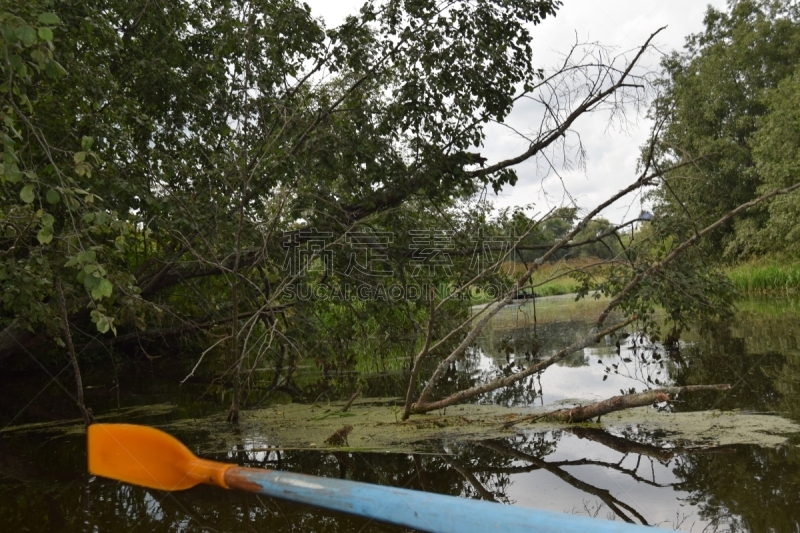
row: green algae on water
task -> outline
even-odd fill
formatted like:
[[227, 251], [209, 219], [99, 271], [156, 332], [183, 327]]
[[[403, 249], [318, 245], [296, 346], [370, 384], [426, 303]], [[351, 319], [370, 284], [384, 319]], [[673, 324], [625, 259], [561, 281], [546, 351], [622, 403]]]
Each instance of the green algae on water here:
[[[241, 413], [238, 431], [231, 431], [222, 414], [202, 419], [177, 421], [159, 427], [177, 434], [201, 430], [205, 435], [200, 453], [226, 453], [232, 450], [253, 451], [269, 451], [279, 449], [336, 450], [404, 453], [441, 452], [439, 442], [474, 441], [509, 437], [519, 433], [534, 433], [569, 428], [570, 424], [542, 421], [520, 424], [511, 429], [503, 429], [503, 423], [518, 417], [533, 414], [536, 410], [488, 405], [465, 405], [450, 407], [445, 412], [413, 416], [409, 421], [399, 421], [400, 409], [392, 402], [376, 403], [376, 399], [366, 399], [353, 405], [346, 417], [336, 415], [342, 407], [338, 404], [327, 406], [292, 404]], [[779, 416], [752, 413], [711, 411], [684, 413], [664, 413], [645, 406], [603, 416], [601, 424], [585, 424], [615, 433], [626, 433], [632, 430], [649, 435], [658, 444], [664, 447], [703, 448], [736, 444], [751, 444], [772, 447], [784, 444], [789, 434], [800, 433], [800, 425]], [[347, 438], [349, 446], [337, 447], [326, 444], [326, 440], [346, 425], [354, 426]]]
[[[508, 429], [503, 428], [504, 423], [516, 418], [544, 411], [527, 408], [509, 408], [501, 406], [468, 404], [451, 407], [441, 412], [414, 416], [408, 421], [401, 421], [401, 400], [397, 398], [365, 398], [356, 401], [346, 413], [341, 412], [343, 402], [328, 405], [288, 404], [241, 412], [238, 427], [227, 424], [224, 413], [154, 424], [159, 428], [187, 441], [198, 443], [192, 451], [201, 455], [225, 454], [235, 451], [251, 452], [285, 450], [354, 451], [384, 453], [441, 453], [441, 443], [477, 441], [570, 428], [570, 424], [544, 421], [525, 422]], [[611, 433], [647, 435], [650, 442], [665, 448], [693, 449], [742, 444], [776, 447], [786, 443], [788, 435], [800, 433], [800, 425], [780, 416], [736, 411], [705, 411], [681, 413], [660, 412], [650, 407], [642, 407], [603, 415], [601, 422], [581, 425], [605, 429]], [[143, 417], [172, 412], [176, 407], [167, 403], [126, 409], [97, 417], [98, 421], [129, 422], [135, 423]], [[8, 427], [3, 432], [44, 432], [68, 435], [83, 432], [83, 425], [78, 420]], [[347, 446], [334, 446], [325, 442], [346, 425], [353, 426], [347, 437]]]

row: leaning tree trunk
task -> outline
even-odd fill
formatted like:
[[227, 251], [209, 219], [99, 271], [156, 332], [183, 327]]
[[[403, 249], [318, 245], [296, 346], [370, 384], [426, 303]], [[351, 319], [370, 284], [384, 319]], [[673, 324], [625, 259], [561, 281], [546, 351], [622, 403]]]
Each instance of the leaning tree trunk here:
[[238, 423], [240, 406], [241, 392], [241, 374], [242, 354], [240, 354], [238, 332], [238, 286], [236, 277], [238, 269], [238, 249], [237, 256], [233, 272], [232, 295], [232, 351], [235, 367], [233, 381], [233, 394], [232, 401], [227, 418], [228, 422]]
[[56, 275], [56, 287], [59, 300], [59, 305], [61, 317], [61, 323], [62, 335], [69, 354], [75, 375], [77, 394], [76, 400], [86, 427], [92, 423], [92, 418], [89, 412], [85, 406], [83, 392], [82, 379], [71, 335], [65, 299], [60, 275]]

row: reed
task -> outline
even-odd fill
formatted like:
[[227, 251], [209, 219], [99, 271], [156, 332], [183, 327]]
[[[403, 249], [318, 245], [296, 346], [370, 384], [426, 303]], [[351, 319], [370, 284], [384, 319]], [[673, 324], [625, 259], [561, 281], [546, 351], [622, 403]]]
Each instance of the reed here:
[[739, 292], [747, 294], [780, 293], [795, 293], [800, 292], [800, 263], [745, 263], [727, 269], [727, 275]]

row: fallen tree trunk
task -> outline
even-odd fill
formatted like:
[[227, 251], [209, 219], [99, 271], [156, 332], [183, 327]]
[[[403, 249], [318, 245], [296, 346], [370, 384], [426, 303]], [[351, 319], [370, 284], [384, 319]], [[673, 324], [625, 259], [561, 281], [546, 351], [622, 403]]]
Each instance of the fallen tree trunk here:
[[507, 428], [521, 422], [531, 420], [545, 420], [573, 423], [586, 421], [612, 412], [630, 408], [646, 406], [658, 402], [669, 401], [679, 394], [701, 391], [728, 390], [732, 387], [728, 384], [716, 384], [712, 385], [698, 385], [678, 387], [668, 387], [646, 391], [639, 393], [617, 396], [585, 406], [563, 409], [547, 413], [532, 415], [506, 422], [503, 426]]

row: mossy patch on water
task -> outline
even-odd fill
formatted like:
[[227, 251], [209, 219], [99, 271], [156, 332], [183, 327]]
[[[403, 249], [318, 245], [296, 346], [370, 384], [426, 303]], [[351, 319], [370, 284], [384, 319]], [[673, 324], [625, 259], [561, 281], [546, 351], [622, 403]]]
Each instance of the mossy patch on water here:
[[609, 428], [637, 428], [645, 433], [657, 435], [656, 441], [688, 448], [750, 444], [771, 447], [786, 444], [788, 435], [800, 432], [800, 425], [788, 419], [776, 415], [744, 412], [740, 411], [721, 411], [717, 410], [677, 413], [659, 412], [651, 408], [644, 407], [612, 413], [603, 417], [603, 426]]
[[[239, 426], [232, 426], [226, 422], [224, 413], [157, 424], [156, 426], [187, 442], [200, 443], [192, 447], [194, 452], [201, 455], [226, 454], [236, 451], [322, 450], [405, 453], [441, 453], [441, 442], [472, 441], [509, 437], [519, 433], [536, 433], [566, 428], [568, 424], [543, 421], [523, 422], [510, 429], [503, 429], [504, 422], [538, 412], [529, 408], [509, 408], [493, 405], [464, 405], [451, 407], [440, 413], [416, 415], [407, 421], [400, 421], [400, 398], [368, 398], [356, 401], [346, 413], [341, 412], [343, 403], [325, 405], [289, 404], [241, 412]], [[623, 435], [636, 434], [647, 438], [648, 442], [667, 448], [701, 448], [739, 444], [750, 444], [773, 447], [786, 443], [788, 435], [800, 433], [800, 425], [780, 416], [741, 412], [706, 411], [683, 413], [659, 412], [649, 406], [606, 414], [599, 423], [583, 424]], [[143, 417], [168, 412], [175, 408], [167, 403], [133, 408], [98, 417], [98, 421], [137, 422]], [[56, 423], [33, 424], [8, 428], [2, 432], [41, 431], [71, 434], [84, 431], [78, 420]], [[334, 446], [331, 437], [346, 426], [351, 426], [344, 446]]]
[[[493, 405], [465, 405], [448, 408], [446, 412], [414, 416], [410, 421], [401, 421], [400, 399], [371, 399], [356, 401], [346, 413], [341, 412], [342, 404], [320, 405], [290, 404], [263, 409], [241, 412], [238, 431], [234, 431], [226, 424], [222, 414], [202, 419], [175, 421], [159, 427], [178, 435], [188, 432], [201, 431], [206, 434], [200, 453], [224, 453], [234, 449], [257, 451], [281, 449], [335, 450], [385, 452], [401, 453], [435, 451], [434, 442], [444, 440], [482, 440], [512, 434], [499, 430], [499, 424], [508, 419], [530, 413], [525, 408], [515, 410]], [[347, 436], [347, 446], [338, 447], [326, 443], [332, 435], [347, 425], [354, 426]]]
[[[399, 421], [400, 413], [393, 400], [366, 399], [352, 406], [348, 413], [341, 413], [339, 404], [326, 406], [293, 404], [242, 413], [238, 431], [233, 431], [225, 422], [222, 414], [203, 419], [178, 421], [160, 426], [165, 430], [179, 434], [201, 430], [205, 435], [198, 453], [227, 453], [235, 449], [246, 451], [268, 451], [278, 449], [333, 450], [409, 453], [441, 452], [441, 441], [471, 441], [508, 437], [520, 432], [529, 433], [565, 428], [567, 424], [540, 421], [520, 424], [511, 429], [503, 429], [504, 422], [536, 412], [525, 408], [513, 409], [491, 405], [465, 405], [448, 408], [446, 412], [417, 415], [406, 421]], [[606, 415], [599, 424], [588, 424], [617, 433], [626, 433], [633, 429], [665, 447], [698, 448], [736, 444], [752, 444], [766, 446], [777, 446], [786, 443], [786, 435], [800, 432], [800, 425], [779, 416], [737, 412], [708, 411], [688, 413], [664, 413], [645, 407]], [[347, 446], [332, 446], [325, 441], [345, 426], [354, 427], [347, 433]]]

